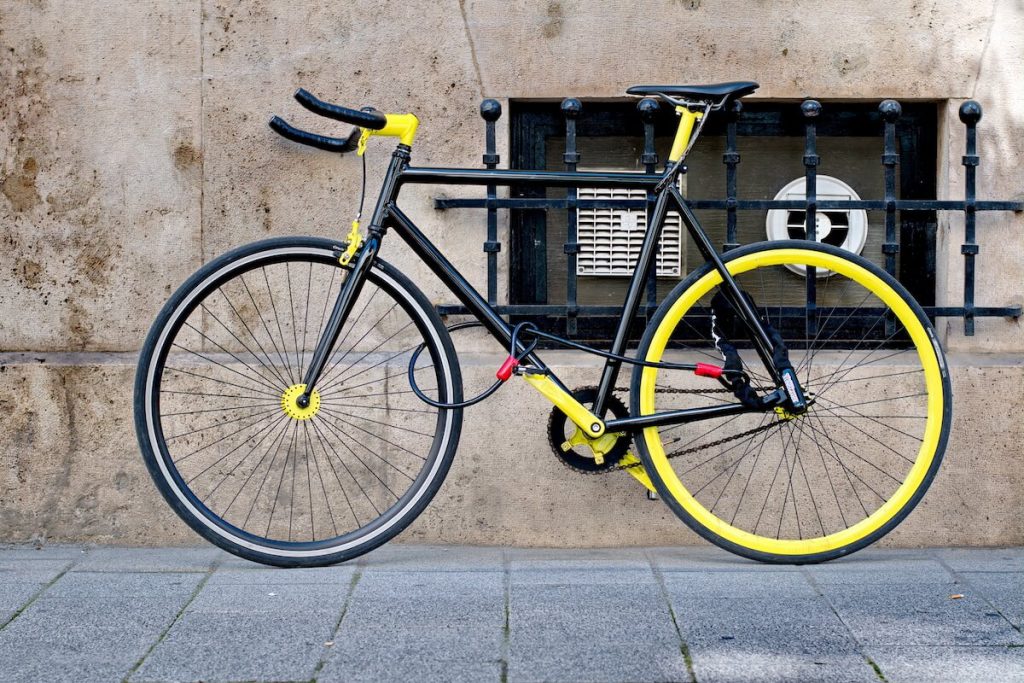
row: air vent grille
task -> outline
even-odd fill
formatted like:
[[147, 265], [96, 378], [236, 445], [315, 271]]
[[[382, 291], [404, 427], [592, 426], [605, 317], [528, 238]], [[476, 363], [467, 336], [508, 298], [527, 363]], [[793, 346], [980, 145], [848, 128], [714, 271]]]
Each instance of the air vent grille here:
[[[577, 212], [578, 236], [581, 248], [577, 261], [577, 274], [585, 276], [631, 276], [635, 268], [647, 228], [647, 215], [644, 209], [580, 208]], [[681, 241], [682, 225], [680, 215], [675, 212], [668, 212], [659, 242], [659, 252], [656, 258], [657, 277], [681, 277]], [[577, 193], [580, 200], [644, 200], [647, 194], [643, 189], [617, 188], [580, 188]]]

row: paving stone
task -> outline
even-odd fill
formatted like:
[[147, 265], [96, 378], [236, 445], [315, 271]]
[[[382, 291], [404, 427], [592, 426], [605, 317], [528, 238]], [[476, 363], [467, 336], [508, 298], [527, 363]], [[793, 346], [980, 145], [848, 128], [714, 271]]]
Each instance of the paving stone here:
[[207, 584], [139, 669], [133, 680], [219, 681], [227, 680], [309, 680], [326, 652], [325, 644], [331, 637], [349, 589], [348, 580], [339, 585], [293, 583]]
[[632, 572], [620, 572], [621, 581], [593, 584], [586, 582], [585, 575], [573, 583], [539, 583], [521, 580], [521, 575], [540, 572], [513, 572], [511, 576], [510, 619], [509, 680], [566, 680], [645, 681], [685, 680], [689, 678], [679, 641], [660, 587], [653, 581], [630, 581]]
[[[500, 661], [505, 626], [504, 574], [495, 572], [407, 572], [367, 570], [357, 585], [327, 661], [318, 680], [444, 680], [451, 679], [476, 680], [500, 678]], [[401, 675], [403, 671], [412, 672], [412, 676]]]
[[189, 613], [260, 615], [284, 615], [291, 613], [320, 613], [339, 614], [349, 589], [349, 580], [336, 584], [291, 584], [281, 583], [213, 584], [207, 583], [188, 608]]
[[216, 564], [230, 556], [219, 548], [208, 546], [173, 548], [128, 548], [106, 547], [87, 550], [71, 571], [108, 572], [186, 572], [190, 571], [203, 572], [210, 570]]
[[42, 582], [6, 582], [6, 576], [0, 576], [0, 627], [4, 624], [32, 599], [46, 584]]
[[368, 570], [405, 572], [410, 571], [438, 572], [453, 571], [457, 572], [474, 571], [503, 571], [504, 549], [497, 547], [474, 547], [423, 545], [406, 545], [390, 543], [358, 558], [357, 563]]
[[703, 598], [738, 598], [742, 597], [759, 598], [772, 598], [781, 600], [793, 598], [814, 598], [818, 593], [801, 572], [756, 571], [707, 572], [683, 571], [663, 572], [663, 578], [671, 594], [678, 595], [690, 595]]
[[50, 576], [50, 580], [73, 566], [73, 561], [66, 559], [14, 559], [0, 556], [0, 580], [17, 580], [17, 573], [29, 573], [39, 575], [46, 574]]
[[155, 573], [117, 573], [112, 575], [108, 572], [78, 572], [66, 574], [49, 588], [39, 599], [44, 600], [77, 600], [108, 597], [118, 599], [129, 597], [139, 601], [155, 597], [175, 597], [183, 594], [189, 596], [201, 580], [203, 575], [191, 573], [171, 573], [167, 572]]
[[533, 569], [516, 569], [514, 564], [511, 570], [512, 581], [517, 584], [558, 585], [614, 585], [624, 583], [639, 583], [654, 584], [658, 580], [649, 567], [636, 569], [617, 569], [604, 565], [592, 569], [584, 562], [561, 567], [552, 566], [547, 568]]
[[991, 549], [959, 548], [937, 549], [929, 551], [955, 571], [960, 572], [1024, 572], [1024, 549], [1018, 548], [999, 548]]
[[338, 615], [325, 610], [310, 612], [297, 609], [290, 612], [213, 613], [187, 612], [146, 659], [131, 681], [257, 681], [310, 680], [327, 649], [326, 643], [330, 638]]
[[609, 569], [617, 571], [624, 570], [650, 571], [650, 561], [642, 548], [598, 548], [577, 550], [570, 554], [558, 549], [510, 549], [505, 552], [511, 571], [530, 569], [535, 570], [584, 570], [588, 571]]
[[890, 683], [954, 682], [959, 683], [1024, 683], [1024, 648], [990, 647], [940, 647], [920, 646], [898, 647], [879, 646], [878, 648], [870, 648], [870, 655]]
[[739, 651], [725, 642], [721, 647], [709, 645], [692, 654], [695, 677], [701, 683], [730, 683], [792, 681], [879, 683], [877, 674], [864, 657], [857, 654], [836, 654], [796, 655], [784, 652], [770, 652], [759, 650]]
[[[890, 587], [878, 585], [833, 585], [825, 588], [825, 594], [860, 642], [875, 645], [892, 645], [897, 646], [926, 645], [939, 646], [1024, 644], [1024, 637], [995, 612], [980, 595], [971, 593], [964, 584], [905, 583]], [[958, 599], [951, 599], [950, 595], [964, 595]]]
[[[145, 590], [145, 582], [140, 582], [137, 575], [106, 575], [106, 579], [114, 579], [119, 589], [100, 589], [87, 580], [79, 584], [72, 575], [66, 575], [43, 594], [0, 632], [0, 681], [46, 680], [51, 681], [122, 680], [180, 612], [202, 577], [196, 574], [158, 575], [162, 579], [177, 579], [156, 590]], [[142, 593], [132, 592], [132, 588], [144, 587]], [[61, 586], [66, 579], [70, 585]], [[92, 575], [79, 575], [87, 579]]]
[[1024, 628], [1024, 572], [995, 572], [975, 573], [965, 572], [961, 576], [967, 580], [972, 588], [976, 590], [984, 597], [1012, 623], [1019, 628]]
[[270, 568], [258, 565], [245, 568], [230, 568], [220, 567], [213, 573], [208, 581], [208, 585], [239, 584], [279, 585], [290, 584], [325, 584], [348, 587], [356, 568], [353, 564], [320, 568], [300, 569], [292, 569]]
[[662, 571], [744, 571], [799, 572], [801, 567], [793, 565], [768, 565], [734, 555], [714, 546], [697, 546], [699, 547], [652, 548], [647, 550], [651, 563]]
[[0, 544], [0, 561], [29, 560], [79, 560], [87, 552], [88, 546], [56, 544], [37, 546], [33, 544]]
[[667, 585], [680, 629], [695, 661], [707, 647], [713, 652], [731, 651], [738, 657], [759, 654], [785, 653], [794, 657], [858, 653], [857, 643], [824, 599], [818, 598], [796, 598], [788, 596], [757, 598], [720, 598], [695, 595], [677, 584]]
[[501, 662], [490, 662], [439, 661], [406, 659], [401, 660], [396, 657], [390, 657], [379, 664], [361, 661], [358, 667], [350, 667], [337, 666], [326, 669], [317, 676], [318, 683], [328, 683], [341, 682], [349, 683], [391, 681], [414, 681], [418, 683], [483, 683], [489, 681], [497, 683], [503, 680], [501, 673]]
[[804, 570], [820, 585], [841, 584], [860, 585], [873, 584], [894, 585], [926, 583], [935, 584], [954, 584], [956, 579], [938, 560], [926, 554], [901, 553], [890, 555], [880, 555], [864, 551], [854, 556], [823, 564], [805, 566]]

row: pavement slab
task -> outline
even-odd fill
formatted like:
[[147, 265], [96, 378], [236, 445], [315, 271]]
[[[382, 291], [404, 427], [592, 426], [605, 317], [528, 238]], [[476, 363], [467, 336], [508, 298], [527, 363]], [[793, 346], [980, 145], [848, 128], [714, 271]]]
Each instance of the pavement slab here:
[[383, 571], [370, 567], [360, 576], [333, 642], [329, 656], [317, 680], [327, 681], [372, 680], [499, 680], [505, 628], [504, 576], [500, 571], [478, 572]]
[[43, 591], [0, 631], [0, 681], [46, 680], [51, 681], [122, 680], [160, 637], [190, 598], [203, 575], [194, 574], [103, 574], [99, 582], [94, 574], [66, 574]]

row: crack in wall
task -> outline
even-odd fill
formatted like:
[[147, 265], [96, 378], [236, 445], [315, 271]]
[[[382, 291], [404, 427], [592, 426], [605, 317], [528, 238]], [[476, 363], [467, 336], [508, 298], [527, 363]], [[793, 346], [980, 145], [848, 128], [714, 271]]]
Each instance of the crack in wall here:
[[482, 75], [477, 56], [474, 41], [469, 27], [466, 8], [466, 0], [458, 0], [458, 3], [466, 37], [470, 52], [471, 60], [473, 65], [477, 80], [481, 98], [485, 97]]

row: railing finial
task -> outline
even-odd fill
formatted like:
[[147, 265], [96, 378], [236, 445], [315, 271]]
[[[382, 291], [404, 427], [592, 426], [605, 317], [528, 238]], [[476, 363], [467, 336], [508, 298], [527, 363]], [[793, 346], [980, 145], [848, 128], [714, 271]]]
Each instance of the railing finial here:
[[898, 120], [902, 113], [901, 105], [896, 100], [890, 99], [886, 99], [880, 103], [878, 109], [882, 116], [884, 121], [888, 123], [894, 123]]
[[959, 107], [959, 117], [962, 122], [968, 125], [976, 125], [980, 120], [982, 116], [982, 107], [977, 101], [971, 100], [967, 100]]

